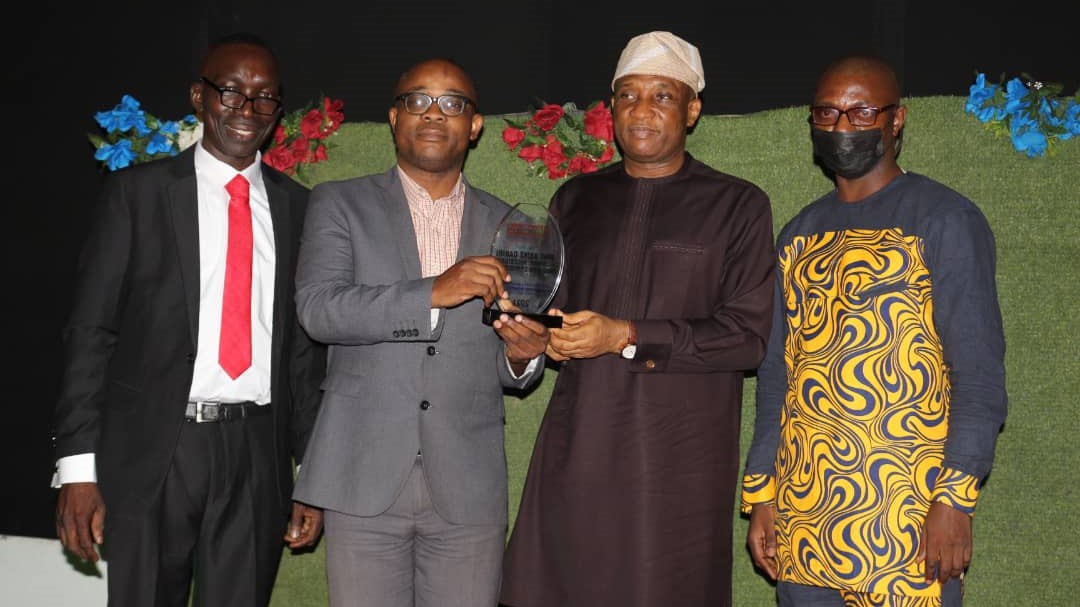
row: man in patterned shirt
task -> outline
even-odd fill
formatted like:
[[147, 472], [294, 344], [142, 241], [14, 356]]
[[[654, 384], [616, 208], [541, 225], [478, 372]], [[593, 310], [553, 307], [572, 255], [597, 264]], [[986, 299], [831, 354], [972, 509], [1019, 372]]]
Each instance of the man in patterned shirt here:
[[748, 542], [754, 563], [776, 582], [779, 606], [960, 606], [963, 576], [972, 556], [972, 517], [983, 480], [990, 471], [997, 437], [1006, 416], [1003, 332], [995, 285], [995, 242], [986, 218], [970, 200], [934, 180], [901, 169], [896, 161], [907, 109], [899, 103], [899, 87], [893, 68], [877, 58], [853, 56], [834, 61], [820, 77], [809, 114], [815, 158], [835, 178], [836, 189], [804, 208], [780, 232], [773, 322], [766, 357], [759, 370], [755, 430], [743, 481], [742, 511], [750, 514]]

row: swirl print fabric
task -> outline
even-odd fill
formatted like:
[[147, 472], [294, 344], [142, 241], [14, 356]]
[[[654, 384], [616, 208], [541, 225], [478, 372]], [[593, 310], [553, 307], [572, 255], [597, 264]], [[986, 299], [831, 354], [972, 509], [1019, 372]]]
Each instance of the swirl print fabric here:
[[777, 533], [787, 539], [778, 543], [781, 579], [797, 583], [893, 595], [937, 595], [938, 585], [926, 582], [915, 559], [922, 524], [940, 468], [946, 431], [949, 384], [940, 341], [934, 330], [931, 278], [920, 252], [920, 240], [895, 228], [879, 230], [850, 230], [795, 237], [780, 253], [788, 328], [785, 354], [793, 371], [781, 422], [782, 431], [777, 461]]

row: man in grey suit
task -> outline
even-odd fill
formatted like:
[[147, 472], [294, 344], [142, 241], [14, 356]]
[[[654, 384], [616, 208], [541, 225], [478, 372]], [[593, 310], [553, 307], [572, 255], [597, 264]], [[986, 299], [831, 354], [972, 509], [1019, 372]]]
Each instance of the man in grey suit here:
[[507, 269], [489, 253], [490, 242], [509, 205], [467, 183], [461, 171], [470, 143], [478, 138], [484, 121], [477, 108], [475, 86], [461, 67], [445, 59], [431, 59], [413, 66], [399, 78], [388, 117], [396, 148], [396, 166], [382, 174], [321, 184], [313, 189], [301, 245], [296, 282], [298, 319], [312, 337], [330, 346], [324, 398], [294, 494], [295, 500], [325, 509], [327, 572], [331, 605], [383, 607], [490, 607], [496, 605], [507, 522], [507, 489], [504, 435], [503, 387], [526, 389], [540, 379], [548, 333], [541, 324], [522, 316], [501, 314], [491, 327], [482, 323], [482, 308], [506, 297]]

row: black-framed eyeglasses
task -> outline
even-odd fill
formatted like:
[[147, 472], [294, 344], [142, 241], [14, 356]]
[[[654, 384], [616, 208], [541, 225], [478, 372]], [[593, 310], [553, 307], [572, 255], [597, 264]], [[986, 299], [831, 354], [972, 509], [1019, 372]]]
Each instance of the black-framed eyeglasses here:
[[476, 108], [475, 102], [463, 95], [447, 93], [436, 97], [420, 92], [406, 92], [395, 97], [395, 101], [401, 102], [407, 112], [414, 114], [424, 114], [434, 102], [446, 117], [453, 117], [461, 115], [469, 104]]
[[222, 105], [228, 108], [238, 110], [242, 109], [247, 102], [251, 102], [254, 113], [264, 115], [274, 115], [280, 108], [282, 104], [280, 98], [263, 96], [249, 97], [235, 89], [227, 87], [220, 87], [203, 75], [202, 81], [218, 93]]
[[880, 113], [895, 109], [899, 105], [894, 103], [882, 107], [862, 106], [854, 107], [844, 110], [829, 106], [810, 106], [809, 123], [818, 126], [833, 126], [838, 123], [841, 115], [846, 115], [849, 123], [853, 126], [860, 127], [874, 126]]

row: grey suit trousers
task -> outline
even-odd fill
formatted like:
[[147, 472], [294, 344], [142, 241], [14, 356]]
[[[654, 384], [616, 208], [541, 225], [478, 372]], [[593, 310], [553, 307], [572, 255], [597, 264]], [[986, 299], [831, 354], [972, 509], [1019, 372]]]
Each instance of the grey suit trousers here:
[[443, 519], [433, 507], [423, 468], [420, 455], [398, 497], [387, 511], [375, 516], [363, 517], [327, 510], [324, 516], [329, 600], [331, 607], [496, 607], [501, 579], [501, 562], [505, 541], [506, 525], [472, 525], [452, 524]]

